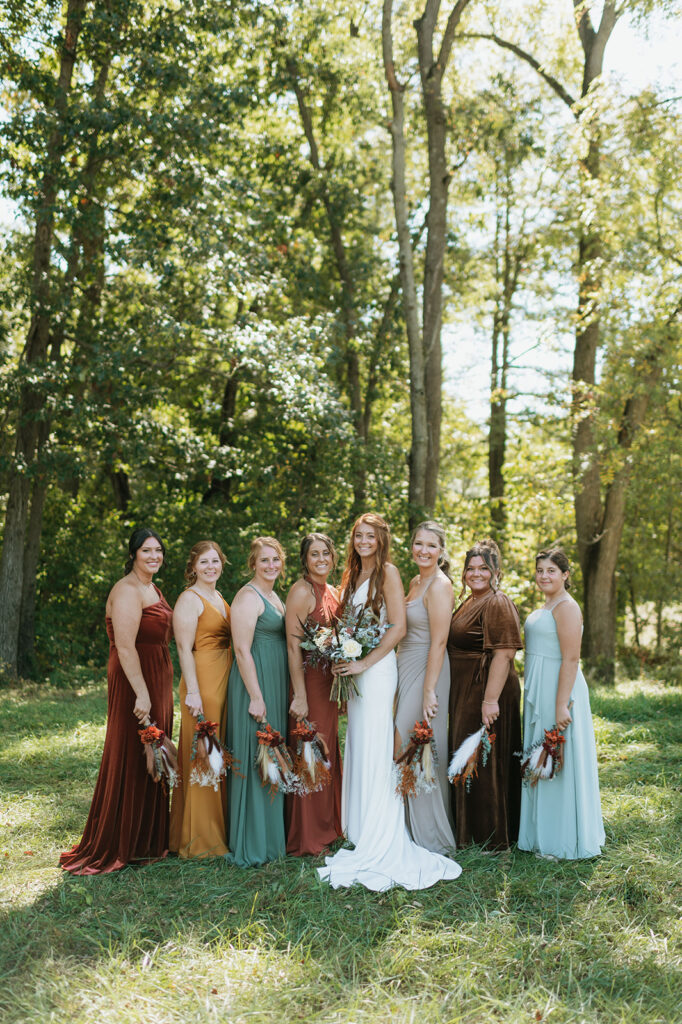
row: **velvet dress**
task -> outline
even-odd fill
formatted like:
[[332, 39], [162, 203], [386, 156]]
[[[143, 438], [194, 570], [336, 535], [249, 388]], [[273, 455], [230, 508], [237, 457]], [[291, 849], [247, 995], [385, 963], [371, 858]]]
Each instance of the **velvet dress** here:
[[[309, 711], [307, 719], [314, 724], [328, 746], [331, 769], [331, 783], [321, 791], [304, 796], [287, 796], [285, 804], [287, 828], [287, 853], [296, 856], [318, 854], [342, 835], [341, 815], [342, 765], [338, 735], [338, 704], [329, 700], [332, 678], [331, 669], [328, 663], [318, 666], [306, 664], [304, 659], [304, 674]], [[338, 613], [339, 602], [328, 584], [320, 585], [305, 577], [314, 590], [316, 605], [308, 618], [322, 626], [330, 626]], [[291, 715], [289, 721], [289, 733], [297, 721]], [[290, 747], [294, 744], [290, 734]]]
[[[110, 642], [108, 669], [108, 721], [100, 769], [87, 821], [81, 841], [69, 851], [61, 854], [59, 866], [75, 874], [97, 874], [119, 870], [131, 862], [162, 858], [167, 854], [169, 821], [168, 794], [148, 776], [137, 720], [133, 713], [136, 697], [120, 664], [111, 619], [106, 618], [106, 627]], [[143, 609], [135, 645], [151, 701], [150, 721], [171, 736], [173, 721], [172, 666], [168, 647], [171, 635], [172, 610], [156, 587], [158, 602]]]
[[[173, 793], [170, 824], [170, 849], [183, 858], [222, 856], [227, 852], [225, 803], [226, 797], [225, 781], [221, 782], [216, 791], [211, 785], [190, 784], [192, 743], [195, 733], [196, 719], [185, 703], [187, 687], [183, 676], [180, 683], [181, 723], [178, 756], [181, 781]], [[223, 598], [224, 615], [197, 592], [193, 591], [202, 601], [204, 608], [198, 620], [193, 652], [199, 689], [205, 719], [219, 723], [218, 739], [224, 741], [225, 729], [227, 684], [230, 665], [230, 610]]]
[[[479, 767], [478, 776], [472, 779], [469, 793], [463, 784], [451, 786], [457, 845], [484, 844], [491, 850], [508, 848], [518, 838], [521, 791], [520, 760], [517, 755], [521, 750], [520, 683], [512, 661], [499, 701], [500, 715], [493, 728], [495, 739], [487, 765]], [[491, 658], [497, 649], [522, 647], [519, 616], [515, 606], [504, 593], [491, 591], [476, 600], [470, 597], [454, 612], [448, 642], [451, 679], [450, 702], [450, 752], [454, 752], [465, 739], [481, 727], [481, 707], [487, 683]]]

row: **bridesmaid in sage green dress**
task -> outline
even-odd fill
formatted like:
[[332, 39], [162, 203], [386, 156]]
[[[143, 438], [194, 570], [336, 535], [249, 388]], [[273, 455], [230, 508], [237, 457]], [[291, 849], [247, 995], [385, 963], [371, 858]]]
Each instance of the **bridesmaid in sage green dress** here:
[[258, 537], [252, 542], [248, 565], [254, 576], [235, 596], [231, 609], [231, 622], [234, 659], [228, 683], [226, 744], [239, 762], [238, 771], [230, 774], [228, 805], [229, 831], [227, 859], [241, 867], [258, 865], [285, 856], [284, 799], [279, 791], [272, 798], [269, 786], [263, 787], [255, 763], [258, 746], [256, 734], [258, 722], [265, 720], [285, 737], [287, 728], [288, 682], [287, 650], [283, 604], [273, 588], [284, 567], [284, 551], [276, 538]]

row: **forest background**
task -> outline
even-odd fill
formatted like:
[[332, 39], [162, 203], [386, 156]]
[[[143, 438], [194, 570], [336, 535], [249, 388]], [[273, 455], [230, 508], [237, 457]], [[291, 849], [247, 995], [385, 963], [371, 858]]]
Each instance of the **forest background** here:
[[[410, 528], [428, 513], [446, 523], [455, 569], [471, 539], [492, 533], [503, 548], [506, 589], [525, 612], [533, 605], [533, 553], [548, 542], [561, 542], [576, 565], [576, 590], [585, 610], [584, 660], [593, 677], [612, 680], [617, 656], [632, 674], [645, 662], [668, 677], [679, 671], [680, 520], [682, 509], [680, 322], [682, 303], [680, 90], [670, 84], [636, 87], [603, 70], [623, 19], [640, 35], [680, 32], [680, 5], [669, 0], [599, 3], [544, 0], [324, 4], [147, 0], [2, 0], [0, 190], [15, 217], [0, 246], [0, 486], [3, 532], [0, 565], [0, 660], [6, 677], [67, 678], [74, 664], [101, 664], [107, 651], [102, 619], [106, 594], [121, 572], [127, 537], [135, 524], [153, 525], [169, 547], [160, 585], [172, 602], [181, 589], [186, 554], [196, 539], [215, 538], [229, 557], [221, 587], [228, 601], [243, 581], [249, 539], [260, 532], [279, 536], [290, 556], [287, 583], [296, 575], [299, 538], [310, 529], [326, 529], [343, 549], [349, 524], [362, 509], [377, 509], [393, 524], [396, 562], [408, 578]], [[468, 401], [483, 369], [488, 383], [483, 416]]]

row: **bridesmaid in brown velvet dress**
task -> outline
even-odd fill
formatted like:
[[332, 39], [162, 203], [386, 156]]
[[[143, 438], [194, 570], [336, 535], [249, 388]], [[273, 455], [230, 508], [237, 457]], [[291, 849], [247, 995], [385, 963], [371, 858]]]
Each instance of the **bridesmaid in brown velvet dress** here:
[[293, 693], [290, 709], [290, 730], [298, 719], [305, 718], [314, 723], [328, 745], [332, 777], [331, 784], [321, 791], [304, 797], [291, 796], [286, 799], [287, 853], [295, 856], [319, 854], [342, 834], [341, 808], [342, 765], [338, 737], [338, 705], [329, 699], [332, 680], [330, 667], [304, 664], [300, 647], [301, 625], [308, 618], [324, 626], [329, 626], [340, 609], [337, 591], [326, 582], [338, 559], [333, 544], [328, 536], [318, 533], [306, 535], [301, 544], [300, 556], [304, 577], [293, 585], [286, 600], [286, 625], [289, 664]]
[[472, 592], [453, 614], [448, 643], [451, 678], [450, 703], [450, 751], [454, 750], [483, 724], [492, 726], [496, 737], [487, 765], [479, 768], [478, 777], [472, 779], [470, 792], [463, 785], [453, 786], [453, 807], [458, 848], [473, 843], [486, 845], [489, 851], [507, 848], [518, 839], [521, 788], [520, 763], [517, 754], [521, 749], [520, 686], [513, 662], [516, 651], [522, 647], [519, 616], [515, 606], [498, 588], [501, 571], [500, 554], [494, 540], [475, 543], [466, 554], [462, 578], [464, 595], [467, 585]]
[[168, 797], [147, 773], [138, 728], [148, 718], [170, 736], [173, 717], [172, 669], [168, 646], [171, 635], [172, 610], [152, 581], [154, 574], [162, 567], [165, 549], [158, 535], [151, 529], [141, 528], [134, 531], [130, 539], [126, 575], [115, 584], [106, 602], [106, 627], [110, 642], [108, 670], [108, 722], [100, 770], [83, 836], [78, 844], [60, 857], [60, 866], [75, 874], [94, 874], [116, 871], [131, 862], [163, 858], [168, 850]]

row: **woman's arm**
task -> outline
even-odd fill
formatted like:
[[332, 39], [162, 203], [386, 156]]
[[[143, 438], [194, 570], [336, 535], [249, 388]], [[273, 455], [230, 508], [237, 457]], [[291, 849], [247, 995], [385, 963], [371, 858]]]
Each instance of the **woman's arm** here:
[[111, 618], [114, 635], [114, 641], [122, 669], [136, 697], [133, 713], [141, 723], [150, 716], [151, 702], [147, 686], [142, 673], [139, 657], [135, 644], [143, 611], [142, 597], [137, 588], [122, 580], [112, 589], [111, 600]]
[[348, 675], [359, 674], [375, 664], [395, 648], [406, 633], [406, 616], [404, 594], [401, 578], [396, 567], [390, 563], [385, 566], [384, 597], [388, 620], [392, 625], [385, 633], [378, 646], [363, 659], [355, 662], [345, 663], [341, 666], [335, 666], [336, 671], [341, 670], [341, 674]]
[[568, 704], [578, 671], [582, 636], [582, 616], [578, 606], [572, 599], [568, 601], [561, 601], [552, 611], [555, 620], [562, 658], [558, 681], [555, 712], [558, 729], [565, 729], [572, 720]]
[[189, 591], [185, 591], [177, 600], [173, 614], [173, 627], [180, 664], [187, 691], [185, 703], [194, 717], [203, 713], [203, 705], [197, 676], [193, 650], [199, 616], [203, 610], [203, 604], [198, 596]]
[[446, 578], [437, 578], [430, 586], [424, 599], [424, 603], [428, 616], [430, 636], [430, 645], [423, 685], [423, 714], [427, 720], [436, 716], [438, 709], [436, 686], [442, 668], [451, 621], [454, 602], [454, 593], [452, 584]]
[[493, 652], [489, 667], [482, 706], [482, 723], [490, 727], [499, 716], [499, 699], [507, 679], [509, 672], [510, 663], [513, 662], [516, 652], [515, 648], [500, 648]]
[[248, 713], [258, 721], [264, 720], [267, 714], [251, 650], [257, 619], [264, 609], [263, 601], [257, 593], [250, 588], [243, 588], [236, 596], [231, 607], [232, 646], [242, 680], [250, 698]]
[[289, 712], [299, 720], [308, 716], [309, 711], [305, 681], [303, 661], [300, 644], [302, 629], [301, 623], [305, 622], [308, 616], [315, 609], [315, 599], [308, 585], [300, 579], [292, 587], [287, 597], [285, 617], [289, 668], [293, 691], [293, 697]]

